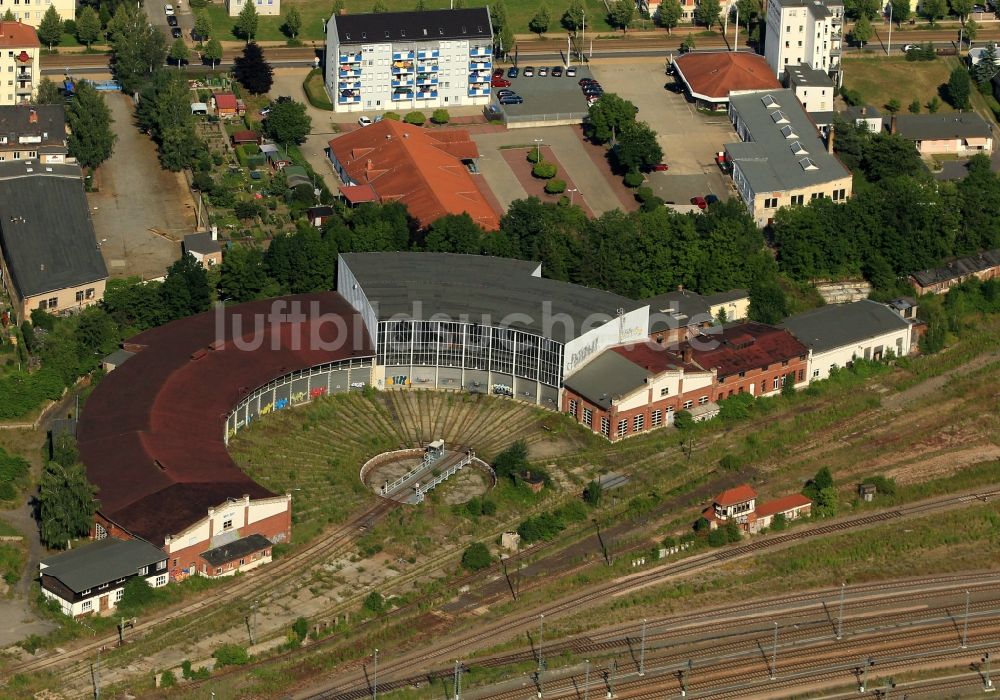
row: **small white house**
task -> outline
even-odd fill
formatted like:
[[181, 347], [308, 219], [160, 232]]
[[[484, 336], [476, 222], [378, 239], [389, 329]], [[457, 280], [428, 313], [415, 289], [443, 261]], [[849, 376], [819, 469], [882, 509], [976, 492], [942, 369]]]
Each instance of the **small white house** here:
[[58, 602], [63, 613], [72, 617], [93, 614], [106, 614], [113, 610], [122, 599], [126, 583], [133, 578], [142, 576], [151, 587], [159, 587], [168, 584], [167, 554], [143, 540], [122, 540], [109, 537], [88, 545], [56, 555], [40, 562], [41, 593], [47, 598]]
[[244, 9], [247, 3], [253, 3], [258, 15], [269, 16], [275, 16], [280, 14], [280, 0], [226, 0], [226, 5], [229, 16], [234, 17], [238, 16]]
[[911, 353], [911, 325], [896, 312], [883, 304], [866, 299], [848, 304], [828, 305], [789, 317], [780, 325], [791, 333], [810, 350], [808, 379], [812, 381], [828, 378], [832, 369], [847, 367], [854, 359], [877, 360], [885, 359], [890, 353], [898, 357]]

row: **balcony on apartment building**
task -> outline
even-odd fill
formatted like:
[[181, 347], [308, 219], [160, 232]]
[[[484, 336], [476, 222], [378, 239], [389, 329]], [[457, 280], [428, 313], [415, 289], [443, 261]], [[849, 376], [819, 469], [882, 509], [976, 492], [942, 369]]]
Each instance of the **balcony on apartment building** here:
[[417, 72], [422, 73], [435, 72], [439, 72], [439, 67], [438, 63], [433, 62], [431, 63], [417, 63], [416, 68]]
[[492, 65], [490, 61], [470, 61], [469, 66], [469, 71], [486, 70], [492, 70]]
[[390, 86], [394, 88], [399, 87], [412, 87], [414, 84], [414, 79], [411, 77], [405, 77], [401, 78], [395, 78], [390, 81]]
[[482, 88], [470, 87], [468, 90], [468, 97], [485, 96], [489, 96], [490, 92], [490, 88], [487, 86]]
[[342, 80], [338, 82], [338, 90], [342, 90], [361, 89], [361, 81], [357, 80]]
[[414, 58], [414, 51], [411, 50], [409, 51], [393, 52], [393, 61], [412, 61]]
[[432, 50], [421, 50], [417, 52], [417, 59], [421, 61], [431, 59], [439, 59], [439, 51], [437, 48]]
[[470, 57], [487, 56], [492, 56], [492, 49], [488, 47], [479, 46], [481, 47], [471, 47], [469, 53]]
[[339, 64], [347, 64], [360, 63], [362, 60], [362, 53], [353, 53], [349, 54], [339, 54]]
[[430, 91], [416, 92], [416, 99], [420, 100], [427, 99], [437, 99], [438, 95], [438, 90], [432, 90]]
[[360, 78], [362, 72], [360, 67], [353, 68], [345, 69], [341, 68], [338, 72], [338, 77], [343, 78]]
[[428, 73], [424, 74], [418, 74], [416, 80], [417, 85], [436, 85], [440, 82], [436, 75]]

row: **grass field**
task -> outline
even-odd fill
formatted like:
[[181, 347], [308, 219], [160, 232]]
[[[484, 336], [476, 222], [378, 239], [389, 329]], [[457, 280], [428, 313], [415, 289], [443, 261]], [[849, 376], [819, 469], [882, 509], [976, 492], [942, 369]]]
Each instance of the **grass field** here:
[[[282, 0], [282, 13], [295, 5], [302, 18], [302, 27], [299, 39], [303, 41], [324, 41], [323, 23], [332, 15], [332, 3], [312, 0]], [[512, 29], [516, 33], [528, 33], [528, 23], [537, 11], [540, 3], [531, 0], [505, 0]], [[236, 18], [229, 17], [223, 3], [210, 3], [207, 8], [213, 22], [217, 37], [221, 40], [239, 40], [233, 33]], [[584, 0], [588, 34], [591, 30], [602, 32], [615, 31], [606, 21], [606, 10], [601, 0]], [[287, 38], [280, 29], [284, 22], [284, 17], [262, 17], [259, 21], [258, 41], [279, 41]], [[570, 0], [557, 0], [547, 5], [551, 19], [547, 37], [565, 36], [565, 31], [559, 21]], [[345, 10], [352, 14], [371, 12], [374, 0], [345, 0]], [[414, 0], [385, 0], [390, 11], [414, 10], [416, 4]], [[426, 7], [430, 10], [450, 8], [450, 0], [428, 0]], [[486, 0], [466, 0], [466, 7], [480, 7], [496, 3]]]

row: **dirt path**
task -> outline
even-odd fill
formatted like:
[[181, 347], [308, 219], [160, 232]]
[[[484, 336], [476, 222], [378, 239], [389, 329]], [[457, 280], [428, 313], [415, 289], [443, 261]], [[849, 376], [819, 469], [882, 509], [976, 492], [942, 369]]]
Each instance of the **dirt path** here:
[[1000, 360], [1000, 350], [978, 356], [969, 362], [919, 383], [907, 389], [884, 398], [882, 402], [882, 408], [890, 411], [900, 410], [922, 399], [937, 393], [954, 377], [967, 374], [982, 368], [993, 362]]

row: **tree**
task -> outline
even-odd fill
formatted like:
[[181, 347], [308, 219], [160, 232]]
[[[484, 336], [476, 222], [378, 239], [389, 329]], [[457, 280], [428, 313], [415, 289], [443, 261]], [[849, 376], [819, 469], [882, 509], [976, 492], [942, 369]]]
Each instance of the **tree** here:
[[214, 651], [212, 655], [216, 660], [215, 667], [220, 668], [227, 666], [234, 666], [245, 665], [250, 662], [250, 657], [246, 648], [240, 645], [231, 643], [222, 645]]
[[634, 17], [635, 11], [635, 3], [631, 0], [617, 0], [611, 6], [609, 16], [610, 24], [622, 29], [623, 33], [627, 32], [627, 29]]
[[207, 10], [203, 9], [195, 12], [194, 25], [194, 31], [199, 37], [199, 45], [203, 41], [212, 37], [214, 33], [214, 27], [210, 16]]
[[963, 66], [956, 66], [951, 73], [946, 88], [946, 98], [953, 107], [960, 110], [966, 110], [970, 108], [971, 85], [971, 80], [968, 72]]
[[78, 84], [75, 97], [67, 107], [67, 121], [71, 131], [68, 141], [69, 152], [83, 167], [92, 169], [97, 167], [111, 156], [117, 138], [112, 129], [113, 120], [111, 114], [100, 93], [87, 81], [82, 81]]
[[236, 26], [238, 33], [249, 43], [253, 40], [258, 31], [259, 17], [253, 2], [247, 2], [237, 17]]
[[37, 33], [40, 41], [48, 46], [50, 51], [53, 45], [59, 44], [61, 40], [63, 26], [61, 18], [56, 10], [54, 5], [49, 5], [37, 29]]
[[902, 108], [902, 105], [899, 99], [895, 98], [891, 98], [884, 106], [889, 113], [893, 115], [897, 114]]
[[978, 63], [972, 69], [973, 78], [982, 86], [987, 86], [998, 71], [997, 61], [998, 62], [996, 47], [995, 43], [989, 42], [985, 48]]
[[311, 117], [307, 114], [305, 104], [294, 101], [284, 101], [275, 103], [264, 122], [264, 127], [267, 134], [276, 141], [284, 146], [295, 145], [302, 143], [311, 130]]
[[205, 269], [193, 256], [188, 253], [169, 267], [161, 289], [164, 305], [171, 319], [183, 318], [209, 310], [211, 303], [211, 291]]
[[373, 13], [386, 13], [389, 11], [387, 6], [385, 0], [375, 0], [374, 4], [371, 11]]
[[1, 19], [6, 22], [10, 22], [17, 21], [12, 10], [8, 8], [4, 13]]
[[739, 18], [745, 22], [748, 28], [751, 23], [759, 19], [762, 11], [761, 0], [737, 0], [736, 4]]
[[598, 480], [593, 480], [588, 483], [583, 492], [583, 498], [585, 502], [594, 507], [600, 505], [603, 490]]
[[863, 48], [865, 43], [869, 41], [873, 35], [874, 31], [869, 19], [865, 16], [861, 16], [855, 23], [850, 34], [851, 40], [859, 45], [859, 50]]
[[625, 124], [633, 122], [638, 111], [634, 104], [613, 93], [607, 93], [596, 103], [590, 106], [585, 126], [589, 138], [596, 143], [605, 143], [612, 140], [621, 130]]
[[694, 38], [692, 34], [688, 34], [684, 39], [681, 44], [680, 51], [682, 53], [690, 52], [696, 48], [696, 43]]
[[85, 5], [80, 12], [76, 21], [76, 38], [83, 43], [89, 48], [101, 35], [101, 23], [100, 18], [95, 10], [91, 7]]
[[721, 15], [721, 9], [719, 0], [703, 0], [699, 4], [695, 11], [695, 17], [696, 21], [710, 29], [714, 24], [718, 23]]
[[908, 111], [913, 114], [919, 114], [921, 109], [921, 104], [919, 98], [914, 98], [911, 102], [908, 108]]
[[213, 37], [208, 41], [203, 50], [203, 57], [209, 60], [212, 67], [214, 68], [223, 56], [223, 49], [220, 41]]
[[155, 70], [164, 64], [168, 49], [163, 31], [150, 25], [144, 13], [135, 9], [128, 3], [122, 3], [118, 7], [108, 28], [111, 35], [112, 57], [112, 72], [125, 93], [136, 92]]
[[663, 158], [663, 152], [657, 141], [656, 133], [645, 123], [632, 121], [624, 124], [618, 135], [617, 142], [612, 151], [612, 157], [617, 166], [624, 172], [634, 172], [651, 169], [655, 165], [661, 162]]
[[220, 299], [240, 303], [276, 295], [281, 292], [268, 276], [263, 265], [264, 255], [258, 248], [237, 246], [227, 252], [220, 268], [220, 277], [217, 288]]
[[948, 0], [953, 13], [958, 16], [963, 23], [968, 14], [970, 14], [973, 8], [974, 0]]
[[934, 96], [926, 105], [929, 113], [935, 113], [939, 111], [941, 102], [938, 96]]
[[679, 0], [663, 0], [658, 7], [655, 19], [658, 24], [667, 29], [668, 34], [672, 33], [672, 29], [677, 27], [683, 15], [683, 9], [680, 4]]
[[426, 123], [426, 115], [422, 112], [418, 111], [414, 111], [406, 114], [403, 119], [404, 122], [410, 124], [417, 126], [421, 126]]
[[975, 20], [970, 19], [965, 22], [965, 39], [971, 47], [972, 42], [975, 41], [978, 35], [979, 25]]
[[440, 108], [435, 110], [432, 114], [431, 121], [435, 124], [441, 125], [446, 124], [450, 121], [450, 115], [447, 109]]
[[179, 69], [183, 63], [187, 63], [190, 56], [190, 52], [183, 38], [178, 37], [171, 47], [169, 55], [170, 59], [174, 61]]
[[453, 214], [446, 215], [438, 219], [431, 224], [424, 242], [424, 249], [433, 252], [447, 252], [471, 254], [477, 254], [482, 253], [484, 230], [465, 212], [457, 215]]
[[87, 481], [84, 469], [79, 463], [63, 465], [53, 462], [48, 462], [43, 470], [39, 487], [38, 512], [41, 539], [46, 546], [57, 548], [65, 548], [72, 539], [83, 536], [89, 533], [96, 507], [96, 488]]
[[426, 0], [416, 0], [415, 8], [414, 9], [419, 12], [425, 11], [427, 8], [426, 4]]
[[937, 20], [941, 19], [945, 14], [947, 10], [947, 5], [946, 0], [924, 0], [921, 4], [919, 8], [920, 13], [928, 20], [932, 26], [936, 26]]
[[380, 614], [385, 611], [385, 602], [382, 595], [377, 591], [372, 590], [363, 602], [363, 608], [368, 611], [376, 615]]
[[560, 20], [561, 25], [569, 31], [574, 33], [578, 32], [583, 25], [585, 16], [583, 6], [581, 0], [571, 0], [570, 4], [563, 14]]
[[273, 81], [273, 70], [271, 66], [265, 59], [259, 45], [254, 42], [248, 42], [241, 56], [237, 57], [234, 62], [233, 76], [251, 93], [257, 95], [267, 93], [271, 88]]
[[787, 299], [781, 287], [775, 281], [762, 281], [751, 285], [750, 290], [751, 301], [749, 311], [749, 319], [769, 324], [776, 324], [783, 320], [788, 314]]
[[911, 6], [909, 0], [893, 0], [890, 4], [892, 8], [892, 19], [897, 22], [897, 25], [900, 26], [910, 18], [911, 14]]
[[39, 83], [37, 93], [34, 102], [41, 105], [54, 104], [64, 104], [65, 100], [60, 90], [59, 86], [46, 76], [43, 76]]
[[490, 567], [492, 563], [492, 557], [487, 547], [482, 542], [476, 542], [467, 547], [461, 558], [461, 563], [464, 568], [473, 572], [482, 570]]
[[294, 6], [292, 6], [285, 15], [284, 30], [292, 39], [296, 39], [301, 29], [302, 20], [298, 9]]
[[533, 32], [541, 36], [548, 30], [550, 22], [550, 15], [546, 4], [542, 3], [534, 15], [529, 21], [528, 28]]

